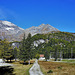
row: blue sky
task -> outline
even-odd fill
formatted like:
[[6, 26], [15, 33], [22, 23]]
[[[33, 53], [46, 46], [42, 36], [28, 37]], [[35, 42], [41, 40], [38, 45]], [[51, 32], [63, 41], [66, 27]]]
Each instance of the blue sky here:
[[20, 27], [25, 29], [33, 26], [38, 26], [43, 23], [45, 24], [49, 24], [55, 27], [61, 31], [71, 32], [75, 32], [75, 0], [0, 0], [0, 20], [6, 20], [11, 22], [15, 24]]

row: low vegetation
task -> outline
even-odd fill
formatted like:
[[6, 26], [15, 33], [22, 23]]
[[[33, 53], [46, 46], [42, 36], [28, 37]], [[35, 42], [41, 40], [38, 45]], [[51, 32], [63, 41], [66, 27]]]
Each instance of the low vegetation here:
[[14, 72], [12, 72], [16, 75], [29, 75], [29, 70], [32, 65], [33, 64], [29, 65], [25, 65], [17, 63], [18, 64], [15, 64], [14, 68]]
[[55, 62], [51, 62], [43, 61], [39, 61], [39, 63], [41, 67], [42, 72], [46, 75], [75, 75], [75, 63], [69, 63]]
[[64, 59], [61, 61], [68, 62], [75, 63], [75, 59]]
[[26, 64], [23, 64], [23, 61], [18, 62], [20, 61], [18, 61], [16, 62], [11, 63], [13, 64], [14, 71], [13, 69], [13, 75], [29, 75], [29, 70], [32, 66], [34, 62], [35, 61], [29, 61], [32, 63], [30, 64], [29, 65], [27, 61]]

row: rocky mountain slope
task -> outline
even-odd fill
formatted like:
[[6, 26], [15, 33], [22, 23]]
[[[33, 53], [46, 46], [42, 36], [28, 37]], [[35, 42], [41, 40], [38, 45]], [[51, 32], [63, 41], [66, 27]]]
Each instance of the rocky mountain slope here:
[[25, 32], [26, 34], [31, 33], [32, 36], [36, 34], [46, 34], [52, 31], [59, 31], [59, 30], [48, 24], [42, 24], [37, 27], [33, 26], [32, 27], [25, 30]]
[[41, 25], [37, 27], [33, 26], [31, 28], [25, 29], [25, 30], [21, 28], [10, 22], [6, 21], [0, 21], [0, 39], [4, 39], [5, 38], [9, 40], [10, 41], [14, 41], [12, 40], [19, 41], [22, 39], [24, 32], [26, 35], [27, 36], [30, 32], [32, 36], [36, 34], [46, 34], [53, 31], [59, 31], [59, 30], [48, 24], [41, 24]]
[[0, 21], [0, 39], [4, 39], [5, 38], [9, 40], [9, 41], [12, 40], [18, 40], [16, 41], [20, 40], [19, 35], [21, 35], [24, 31], [25, 30], [21, 28], [10, 22], [6, 21]]

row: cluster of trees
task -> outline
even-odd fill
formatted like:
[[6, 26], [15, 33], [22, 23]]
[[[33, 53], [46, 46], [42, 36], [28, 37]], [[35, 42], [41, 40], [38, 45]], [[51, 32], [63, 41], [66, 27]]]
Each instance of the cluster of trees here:
[[15, 59], [15, 62], [18, 57], [19, 60], [23, 60], [24, 62], [33, 58], [34, 54], [34, 52], [32, 40], [30, 32], [27, 38], [25, 38], [25, 33], [24, 36], [21, 42], [17, 42], [19, 43], [19, 48], [15, 47], [15, 49], [12, 45], [13, 42], [8, 42], [5, 38], [4, 40], [0, 40], [0, 58], [6, 59], [8, 63], [8, 60], [10, 60], [10, 63], [12, 59]]
[[[5, 38], [4, 40], [0, 40], [0, 58], [6, 59], [8, 63], [8, 60], [10, 60], [10, 63], [12, 59], [16, 58], [16, 54], [17, 56], [16, 52], [17, 53], [16, 51], [18, 50], [15, 46], [14, 50], [13, 48], [10, 44], [10, 42], [8, 42]], [[15, 53], [14, 54], [14, 52], [15, 52]]]
[[[28, 61], [33, 58], [37, 58], [38, 59], [40, 54], [44, 54], [46, 59], [46, 60], [50, 58], [51, 57], [55, 58], [56, 61], [58, 57], [59, 58], [75, 58], [75, 36], [72, 35], [72, 34], [64, 32], [59, 32], [55, 33], [45, 34], [40, 34], [34, 35], [32, 38], [30, 33], [29, 33], [27, 38], [26, 38], [24, 33], [24, 36], [21, 42], [19, 42], [19, 48], [15, 47], [16, 48], [12, 47], [12, 43], [7, 41], [8, 40], [0, 40], [0, 58], [3, 58], [7, 60], [8, 62], [8, 60], [12, 61], [10, 60], [15, 59], [15, 62], [17, 58], [24, 61], [24, 62], [28, 60]], [[37, 40], [42, 39], [46, 41], [43, 43], [38, 44], [37, 48], [35, 45], [34, 47], [34, 41], [39, 41]]]
[[50, 57], [50, 56], [56, 59], [54, 60], [57, 60], [57, 58], [75, 58], [74, 54], [75, 56], [75, 42], [70, 43], [70, 42], [64, 40], [52, 38], [50, 39], [49, 40], [47, 43], [40, 44], [38, 47], [35, 47], [35, 51], [40, 54], [44, 54], [46, 59], [49, 59]]

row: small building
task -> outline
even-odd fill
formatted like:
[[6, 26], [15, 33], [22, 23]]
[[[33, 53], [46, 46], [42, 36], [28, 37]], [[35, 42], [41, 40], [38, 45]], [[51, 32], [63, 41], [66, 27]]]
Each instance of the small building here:
[[40, 54], [40, 56], [39, 60], [45, 60], [44, 54]]
[[44, 57], [44, 54], [40, 54], [40, 57]]

